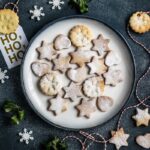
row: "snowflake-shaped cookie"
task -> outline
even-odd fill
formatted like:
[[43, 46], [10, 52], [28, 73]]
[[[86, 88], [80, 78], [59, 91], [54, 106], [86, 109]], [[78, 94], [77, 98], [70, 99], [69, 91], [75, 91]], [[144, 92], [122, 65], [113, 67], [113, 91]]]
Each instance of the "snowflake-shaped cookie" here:
[[20, 142], [24, 142], [23, 141], [27, 144], [29, 144], [29, 140], [34, 140], [34, 137], [31, 136], [33, 132], [34, 131], [29, 131], [29, 133], [25, 127], [23, 130], [23, 132], [19, 132], [19, 136], [21, 137]]
[[57, 9], [61, 10], [61, 5], [65, 4], [64, 3], [64, 1], [58, 0], [50, 0], [49, 3], [51, 6], [52, 4], [52, 9], [59, 8]]
[[35, 19], [36, 17], [37, 21], [40, 21], [40, 17], [45, 16], [45, 13], [41, 12], [43, 11], [43, 7], [38, 8], [35, 4], [34, 9], [35, 10], [31, 10], [29, 11], [31, 15], [32, 13], [31, 19]]
[[7, 71], [7, 70], [2, 71], [1, 67], [0, 69], [0, 80], [2, 84], [5, 83], [5, 79], [9, 79], [9, 76], [6, 75]]

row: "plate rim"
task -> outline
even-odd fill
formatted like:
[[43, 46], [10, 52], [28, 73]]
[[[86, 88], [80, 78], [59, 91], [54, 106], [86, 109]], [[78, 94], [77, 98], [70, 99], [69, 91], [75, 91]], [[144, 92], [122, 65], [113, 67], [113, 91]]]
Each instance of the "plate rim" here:
[[[132, 51], [131, 48], [128, 43], [125, 37], [114, 27], [113, 27], [100, 19], [96, 17], [92, 17], [85, 15], [71, 15], [69, 16], [63, 17], [56, 19], [52, 21], [51, 21], [43, 27], [33, 36], [29, 42], [29, 43], [24, 54], [24, 56], [22, 62], [20, 71], [21, 83], [22, 90], [25, 97], [29, 105], [36, 114], [37, 115], [43, 120], [47, 123], [51, 125], [60, 129], [62, 129], [68, 131], [74, 131], [85, 130], [92, 129], [96, 127], [104, 126], [107, 123], [113, 119], [119, 114], [120, 114], [122, 110], [126, 105], [129, 101], [131, 96], [133, 93], [135, 86], [136, 74], [136, 70], [135, 59]], [[125, 101], [123, 105], [118, 112], [113, 115], [114, 116], [109, 119], [108, 119], [101, 124], [96, 125], [91, 127], [85, 128], [77, 128], [79, 129], [74, 128], [66, 127], [59, 125], [56, 124], [52, 122], [46, 118], [42, 115], [40, 113], [34, 106], [31, 101], [26, 92], [26, 90], [24, 84], [23, 78], [23, 74], [25, 59], [30, 47], [37, 36], [49, 27], [54, 24], [61, 21], [69, 19], [76, 19], [74, 18], [89, 19], [90, 19], [101, 23], [109, 28], [115, 32], [121, 39], [126, 45], [130, 54], [130, 56], [132, 61], [133, 71], [132, 69], [133, 75], [133, 79], [130, 92], [129, 91], [129, 95], [125, 100]]]

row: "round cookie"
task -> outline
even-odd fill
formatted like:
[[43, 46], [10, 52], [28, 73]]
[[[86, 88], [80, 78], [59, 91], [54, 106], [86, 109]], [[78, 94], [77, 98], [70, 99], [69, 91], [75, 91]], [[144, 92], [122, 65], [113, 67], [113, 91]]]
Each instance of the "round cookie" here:
[[9, 9], [1, 9], [0, 12], [0, 33], [4, 34], [8, 34], [12, 33], [16, 31], [19, 25], [19, 18], [17, 14], [18, 13], [16, 13], [13, 11]]
[[58, 73], [54, 72], [51, 72], [51, 73], [44, 75], [40, 80], [40, 81], [39, 85], [42, 92], [46, 95], [51, 96], [55, 95], [61, 90], [62, 86], [62, 84], [59, 78]]
[[112, 107], [113, 103], [113, 99], [111, 97], [105, 96], [100, 96], [97, 100], [97, 106], [100, 111], [105, 112], [106, 112]]
[[62, 34], [61, 34], [59, 35], [58, 35], [54, 41], [54, 46], [56, 50], [58, 50], [67, 49], [71, 47], [71, 42], [68, 37]]
[[91, 31], [87, 26], [83, 25], [76, 25], [78, 26], [74, 26], [71, 30], [70, 29], [69, 36], [73, 45], [77, 47], [82, 47], [87, 45], [90, 44], [91, 40], [93, 36]]
[[104, 89], [104, 81], [102, 77], [100, 76], [98, 77], [92, 77], [86, 80], [83, 84], [83, 90], [84, 94], [88, 97], [94, 98], [98, 97], [103, 93]]
[[150, 30], [150, 17], [147, 13], [143, 12], [137, 12], [135, 13], [130, 17], [129, 24], [132, 30], [138, 33], [144, 33]]

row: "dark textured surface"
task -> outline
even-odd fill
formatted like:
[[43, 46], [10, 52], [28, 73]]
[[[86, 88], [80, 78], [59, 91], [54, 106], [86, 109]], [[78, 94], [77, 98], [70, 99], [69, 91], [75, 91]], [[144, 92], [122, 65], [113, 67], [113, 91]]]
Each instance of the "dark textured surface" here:
[[[20, 66], [8, 71], [10, 78], [5, 84], [0, 84], [0, 107], [6, 98], [9, 98], [15, 101], [23, 107], [26, 111], [26, 118], [21, 124], [17, 126], [13, 126], [8, 123], [8, 120], [2, 110], [0, 110], [0, 150], [35, 150], [41, 149], [41, 144], [54, 136], [64, 137], [64, 136], [73, 134], [83, 139], [77, 132], [71, 132], [62, 130], [54, 127], [46, 123], [35, 114], [29, 106], [23, 94], [20, 83]], [[87, 15], [98, 18], [103, 21], [112, 26], [122, 33], [122, 35], [126, 38], [128, 42], [131, 47], [133, 54], [135, 58], [136, 66], [136, 79], [138, 79], [144, 72], [148, 66], [149, 62], [149, 57], [147, 53], [140, 47], [131, 41], [126, 32], [126, 26], [127, 20], [131, 13], [138, 10], [146, 10], [150, 9], [150, 4], [149, 0], [124, 0], [92, 0], [89, 6], [90, 11]], [[67, 1], [60, 12], [56, 10], [52, 11], [49, 6], [47, 0], [35, 0], [29, 1], [21, 0], [19, 6], [20, 10], [19, 14], [20, 18], [20, 22], [23, 27], [29, 41], [33, 35], [46, 24], [53, 20], [61, 17], [70, 15], [79, 14], [76, 10], [68, 6]], [[125, 131], [131, 135], [129, 139], [129, 146], [121, 149], [134, 150], [132, 149], [141, 150], [143, 149], [136, 144], [135, 143], [135, 137], [140, 134], [150, 132], [150, 127], [141, 127], [137, 128], [131, 118], [131, 115], [135, 113], [135, 110], [131, 110], [125, 114], [123, 120], [122, 125], [125, 129]], [[101, 126], [87, 131], [100, 133], [106, 137], [110, 137], [110, 130], [115, 129], [116, 127], [117, 120], [119, 116], [116, 116], [114, 119]], [[43, 17], [39, 23], [29, 19], [30, 15], [28, 12], [36, 3], [39, 6], [43, 6], [47, 17]], [[34, 131], [33, 135], [35, 140], [31, 142], [28, 146], [19, 142], [18, 132], [19, 132], [25, 127]], [[146, 80], [147, 81], [143, 81], [139, 93], [142, 98], [149, 94], [150, 84], [150, 80], [148, 76]], [[81, 148], [79, 144], [70, 140], [68, 144], [71, 150], [77, 150]], [[149, 44], [150, 37], [150, 33], [147, 33], [139, 38], [144, 42], [148, 42], [147, 45]], [[7, 67], [0, 52], [0, 68], [5, 69]], [[93, 150], [103, 149], [103, 145], [95, 144], [89, 148]], [[134, 92], [129, 101], [128, 105], [134, 104], [138, 101], [136, 100]], [[2, 9], [3, 5], [9, 0], [0, 0], [0, 6]], [[114, 145], [108, 145], [108, 150], [112, 150], [115, 149]]]

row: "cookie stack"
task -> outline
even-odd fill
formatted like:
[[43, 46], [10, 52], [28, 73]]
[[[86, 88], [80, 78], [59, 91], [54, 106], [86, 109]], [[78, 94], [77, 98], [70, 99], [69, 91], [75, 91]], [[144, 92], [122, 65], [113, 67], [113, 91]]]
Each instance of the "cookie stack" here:
[[119, 83], [123, 81], [122, 71], [116, 67], [121, 63], [119, 55], [114, 51], [109, 48], [109, 44], [110, 40], [104, 38], [101, 33], [96, 39], [93, 39], [93, 34], [91, 30], [87, 26], [83, 25], [76, 25], [68, 31], [68, 35], [58, 34], [51, 44], [46, 42], [47, 41], [42, 41], [41, 46], [36, 49], [39, 55], [36, 61], [31, 64], [31, 68], [33, 72], [38, 78], [38, 85], [39, 89], [44, 95], [49, 96], [48, 102], [49, 102], [48, 110], [52, 112], [56, 116], [63, 114], [61, 113], [67, 112], [70, 108], [75, 110], [77, 112], [77, 116], [80, 117], [91, 118], [91, 114], [97, 111], [101, 112], [105, 112], [109, 111], [112, 106], [114, 102], [112, 98], [104, 94], [105, 88], [106, 86], [110, 86], [114, 88]]

